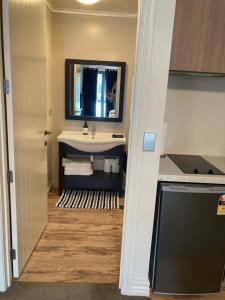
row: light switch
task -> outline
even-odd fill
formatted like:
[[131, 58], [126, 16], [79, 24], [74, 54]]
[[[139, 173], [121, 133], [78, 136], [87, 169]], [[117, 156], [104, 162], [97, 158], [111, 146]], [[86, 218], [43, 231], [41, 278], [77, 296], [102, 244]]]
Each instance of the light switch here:
[[150, 132], [145, 132], [144, 134], [143, 151], [147, 151], [154, 152], [155, 148], [156, 133]]

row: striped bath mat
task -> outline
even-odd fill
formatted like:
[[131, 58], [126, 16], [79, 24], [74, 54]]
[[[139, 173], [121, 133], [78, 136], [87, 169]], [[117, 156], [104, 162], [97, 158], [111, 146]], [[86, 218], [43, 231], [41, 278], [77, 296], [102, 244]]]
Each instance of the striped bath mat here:
[[119, 197], [117, 192], [104, 191], [92, 190], [64, 190], [59, 200], [56, 205], [57, 207], [62, 208], [77, 208], [84, 209], [82, 208], [93, 209], [99, 209], [112, 210], [119, 209]]

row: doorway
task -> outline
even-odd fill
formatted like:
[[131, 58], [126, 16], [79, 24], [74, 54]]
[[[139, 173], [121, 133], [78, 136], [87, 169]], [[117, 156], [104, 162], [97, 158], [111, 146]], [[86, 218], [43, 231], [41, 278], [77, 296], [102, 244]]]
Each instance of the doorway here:
[[[128, 16], [123, 12], [118, 12], [113, 17], [100, 14], [93, 16], [86, 13], [80, 15], [57, 11], [42, 0], [42, 6], [36, 7], [24, 7], [23, 14], [18, 16], [13, 2], [9, 1], [9, 30], [12, 51], [11, 58], [12, 80], [18, 90], [13, 91], [14, 99], [18, 94], [19, 105], [14, 108], [13, 120], [16, 124], [13, 129], [15, 134], [13, 142], [17, 145], [15, 141], [19, 127], [25, 131], [25, 138], [18, 146], [18, 152], [14, 153], [15, 157], [15, 171], [16, 176], [15, 196], [20, 206], [14, 208], [15, 214], [13, 227], [19, 228], [21, 219], [28, 223], [22, 224], [24, 229], [29, 231], [22, 234], [21, 240], [15, 241], [15, 247], [20, 252], [20, 243], [27, 247], [25, 253], [14, 262], [15, 276], [19, 281], [38, 282], [80, 282], [119, 283], [122, 231], [124, 212], [124, 197], [120, 197], [120, 209], [107, 211], [70, 208], [66, 209], [56, 207], [59, 197], [57, 188], [58, 182], [58, 149], [57, 136], [64, 130], [82, 130], [83, 122], [65, 120], [64, 97], [64, 63], [66, 58], [110, 60], [126, 61], [127, 67], [127, 74], [125, 92], [126, 93], [123, 123], [103, 122], [95, 123], [97, 132], [124, 133], [128, 139], [129, 129], [129, 118], [132, 78], [134, 66], [137, 24], [137, 8], [133, 17]], [[31, 172], [35, 167], [31, 162], [36, 160], [31, 155], [32, 149], [36, 154], [42, 150], [43, 160], [38, 163], [39, 168], [38, 175], [42, 174], [41, 179], [46, 183], [40, 182], [33, 178]], [[20, 38], [25, 33], [29, 34], [34, 33], [33, 42], [35, 42], [34, 35], [39, 37], [39, 47], [37, 52], [36, 44], [30, 45], [31, 49], [17, 39], [17, 30]], [[34, 133], [29, 122], [35, 127], [39, 119], [41, 127], [38, 132], [41, 150], [34, 149]], [[48, 166], [48, 186], [50, 190], [47, 202], [44, 194], [38, 194], [38, 187], [47, 192], [46, 179], [46, 155]], [[33, 9], [37, 14], [34, 29], [27, 29], [33, 15]], [[17, 154], [21, 150], [26, 151], [27, 157], [22, 159], [17, 166]], [[47, 28], [47, 35], [44, 41], [39, 34], [45, 23]], [[21, 125], [15, 116], [19, 116], [19, 109], [24, 111], [24, 119]], [[32, 231], [41, 215], [42, 221], [34, 236]], [[46, 86], [43, 79], [39, 81], [39, 87], [35, 86], [40, 77], [44, 75], [44, 67], [46, 71]], [[45, 115], [43, 111], [43, 101], [38, 101], [35, 97], [42, 97], [46, 100]], [[43, 134], [46, 130], [54, 133], [46, 139]], [[33, 92], [40, 89], [43, 94], [32, 97]], [[24, 83], [23, 77], [31, 83], [28, 90]], [[46, 47], [46, 60], [42, 61], [40, 56], [44, 54], [44, 47]], [[24, 68], [25, 73], [21, 72], [18, 78], [18, 68]], [[24, 200], [21, 206], [18, 191]], [[48, 206], [48, 219], [46, 219], [46, 202]], [[25, 96], [21, 102], [21, 91]], [[29, 236], [33, 237], [32, 241], [27, 240]], [[43, 22], [39, 23], [37, 18], [41, 18]], [[21, 51], [25, 58], [21, 60]], [[111, 52], [108, 45], [113, 45]], [[28, 127], [31, 134], [26, 133]], [[23, 213], [19, 214], [19, 207]], [[34, 71], [36, 78], [32, 77]], [[91, 40], [91, 44], [86, 43]]]
[[[159, 66], [153, 65], [150, 72], [145, 66], [150, 65], [150, 61], [154, 52], [149, 51], [149, 45], [144, 41], [143, 37], [149, 36], [149, 43], [161, 51], [161, 58], [165, 58], [160, 69], [161, 71], [162, 79], [156, 78], [156, 86], [161, 93], [163, 86], [166, 91], [166, 85], [168, 74], [168, 66], [166, 66], [167, 58], [169, 61], [169, 52], [170, 38], [172, 34], [172, 18], [174, 1], [171, 1], [166, 4], [166, 15], [163, 15], [163, 24], [169, 26], [148, 26], [156, 23], [144, 13], [151, 11], [160, 15], [159, 11], [164, 11], [164, 2], [162, 1], [156, 3], [143, 0], [141, 2], [140, 19], [143, 23], [139, 24], [139, 35], [137, 67], [135, 74], [142, 74], [143, 70], [148, 70], [144, 83], [136, 79], [142, 79], [138, 75], [134, 82], [134, 92], [133, 97], [136, 101], [131, 114], [135, 117], [132, 123], [130, 139], [129, 157], [136, 157], [140, 163], [141, 150], [134, 145], [140, 145], [142, 141], [142, 133], [146, 129], [144, 125], [151, 129], [152, 128], [160, 133], [160, 120], [156, 121], [153, 117], [152, 123], [145, 123], [146, 119], [144, 117], [142, 122], [135, 129], [136, 120], [140, 118], [141, 108], [143, 105], [142, 100], [147, 107], [153, 108], [147, 111], [158, 111], [162, 109], [164, 98], [163, 94], [155, 92], [154, 97], [158, 102], [153, 101], [151, 105], [146, 101], [148, 100], [149, 84], [153, 78], [152, 73]], [[128, 164], [129, 182], [135, 182], [136, 187], [142, 186], [142, 198], [144, 192], [150, 192], [149, 195], [152, 200], [148, 206], [144, 201], [142, 206], [138, 206], [139, 199], [138, 194], [139, 188], [133, 194], [130, 183], [126, 193], [131, 202], [126, 202], [125, 224], [123, 238], [123, 245], [121, 279], [120, 285], [122, 292], [131, 295], [139, 294], [144, 296], [148, 290], [148, 283], [146, 273], [146, 260], [148, 260], [148, 255], [150, 240], [152, 217], [147, 216], [147, 211], [142, 212], [146, 207], [151, 210], [154, 200], [154, 184], [149, 191], [149, 182], [143, 181], [142, 183], [137, 177], [138, 173], [141, 179], [146, 173], [141, 174], [141, 170], [142, 162], [137, 169], [137, 163], [128, 158]], [[151, 180], [155, 183], [157, 168], [157, 162], [159, 158], [158, 146], [156, 152], [152, 155], [143, 155], [146, 163], [150, 162], [153, 167], [151, 174]], [[158, 29], [160, 33], [163, 27], [169, 35], [165, 42], [163, 38], [154, 40]], [[145, 238], [139, 243], [135, 243], [134, 238], [138, 240], [137, 235], [141, 232], [141, 228]], [[144, 247], [143, 257], [136, 252], [138, 244]], [[132, 181], [133, 176], [136, 168], [136, 181]], [[147, 29], [144, 31], [140, 30], [140, 25]], [[141, 217], [143, 221], [137, 224], [137, 221]], [[63, 111], [62, 106], [59, 106], [58, 110]], [[144, 55], [145, 60], [139, 59]], [[160, 18], [156, 18], [160, 25]], [[148, 223], [150, 225], [148, 229], [146, 228]], [[149, 31], [149, 27], [154, 29]], [[138, 135], [140, 139], [135, 139]], [[55, 70], [57, 73], [57, 64]], [[157, 125], [152, 127], [153, 123]], [[135, 228], [132, 234], [130, 232]], [[139, 263], [139, 268], [136, 264]], [[142, 54], [140, 56], [140, 49]], [[145, 264], [144, 268], [141, 267]], [[131, 224], [133, 221], [133, 227]]]

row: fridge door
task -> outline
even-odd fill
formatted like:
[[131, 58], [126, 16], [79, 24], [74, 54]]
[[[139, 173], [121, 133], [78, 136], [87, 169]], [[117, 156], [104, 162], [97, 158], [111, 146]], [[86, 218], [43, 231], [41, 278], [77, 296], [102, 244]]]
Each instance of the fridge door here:
[[177, 294], [192, 294], [215, 293], [220, 291], [225, 262], [225, 216], [217, 216], [218, 201], [221, 195], [225, 194], [225, 186], [215, 186], [187, 184], [166, 184], [161, 183], [158, 194], [156, 213], [157, 220], [154, 227], [155, 241], [153, 247], [153, 255], [151, 263], [152, 268], [151, 273], [151, 286], [153, 290], [160, 293]]

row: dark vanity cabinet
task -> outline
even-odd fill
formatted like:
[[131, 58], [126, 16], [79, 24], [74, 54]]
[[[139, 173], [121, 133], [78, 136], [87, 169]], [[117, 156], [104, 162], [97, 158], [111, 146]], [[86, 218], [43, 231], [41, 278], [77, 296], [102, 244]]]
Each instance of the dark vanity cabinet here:
[[[113, 148], [107, 151], [95, 153], [85, 152], [76, 149], [62, 142], [59, 142], [59, 195], [61, 195], [63, 190], [70, 189], [100, 190], [102, 190], [118, 192], [121, 197], [123, 190], [123, 168], [125, 149], [125, 145], [120, 145]], [[119, 173], [106, 173], [102, 170], [94, 170], [93, 175], [89, 176], [73, 175], [64, 175], [63, 158], [67, 158], [71, 156], [86, 156], [90, 157], [91, 155], [95, 158], [97, 156], [114, 158], [113, 157], [119, 158], [119, 162], [120, 168]]]

